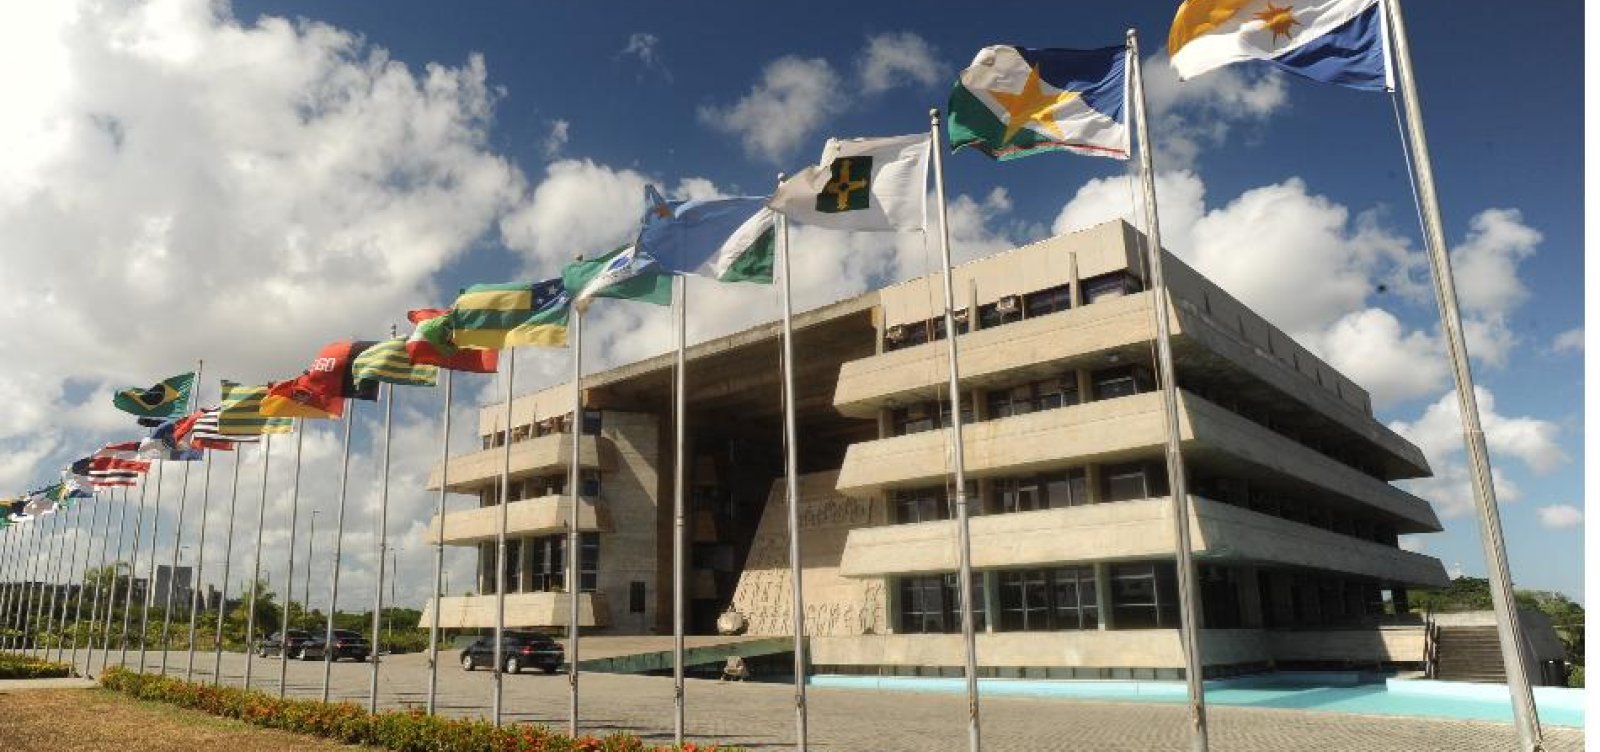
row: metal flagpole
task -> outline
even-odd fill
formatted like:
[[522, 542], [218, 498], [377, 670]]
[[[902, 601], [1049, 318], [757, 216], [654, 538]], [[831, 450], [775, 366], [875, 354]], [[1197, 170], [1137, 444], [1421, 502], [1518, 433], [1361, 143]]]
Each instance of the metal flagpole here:
[[[42, 599], [42, 580], [48, 558], [48, 548], [45, 542], [47, 534], [44, 529], [47, 520], [41, 515], [36, 515], [33, 524], [38, 526], [31, 566], [30, 565], [27, 586], [24, 592], [23, 631], [23, 643], [20, 647], [26, 652], [33, 653], [37, 647], [37, 638], [29, 639], [31, 632], [38, 627], [36, 615], [38, 602]], [[53, 533], [54, 527], [53, 518], [48, 520]], [[44, 558], [39, 558], [42, 553]]]
[[[3, 571], [5, 578], [4, 586], [0, 586], [0, 624], [11, 625], [10, 610], [15, 587], [13, 581], [16, 577], [15, 565], [18, 560], [18, 544], [13, 543], [13, 536], [18, 540], [25, 538], [26, 530], [13, 530], [15, 524], [5, 528], [6, 545], [3, 554]], [[0, 649], [9, 649], [11, 635], [8, 629], [6, 634], [0, 636]]]
[[567, 483], [570, 502], [568, 527], [566, 588], [568, 596], [569, 616], [568, 633], [569, 735], [577, 739], [578, 733], [579, 701], [580, 619], [579, 603], [581, 591], [581, 538], [578, 528], [582, 481], [580, 462], [583, 427], [582, 356], [582, 326], [585, 315], [580, 311], [573, 318], [572, 326], [573, 366], [573, 419], [570, 427], [571, 451]]
[[[95, 650], [94, 637], [95, 628], [101, 624], [99, 607], [101, 600], [101, 581], [108, 573], [107, 568], [108, 556], [110, 552], [112, 530], [111, 517], [111, 510], [108, 505], [105, 530], [102, 538], [100, 563], [97, 571], [100, 576], [96, 578], [95, 587], [91, 608], [90, 622], [91, 626], [89, 636], [85, 664], [85, 674], [90, 674]], [[124, 497], [124, 504], [119, 506], [118, 536], [121, 532], [121, 517], [125, 515], [126, 486], [121, 486]], [[114, 500], [115, 489], [107, 491], [107, 504]], [[110, 573], [114, 587], [114, 569]], [[108, 613], [111, 605], [108, 600], [107, 605]]]
[[259, 588], [260, 566], [264, 532], [265, 512], [268, 500], [268, 484], [270, 464], [270, 452], [271, 434], [266, 434], [263, 443], [263, 467], [256, 536], [252, 573], [249, 585], [246, 640], [244, 644], [245, 658], [244, 686], [247, 691], [251, 687], [254, 651], [254, 630], [256, 619], [256, 608]]
[[[283, 623], [280, 627], [280, 667], [278, 687], [278, 695], [280, 699], [285, 696], [287, 664], [289, 659], [286, 645], [289, 611], [292, 600], [292, 587], [295, 570], [294, 554], [296, 547], [297, 519], [305, 424], [302, 418], [294, 427], [297, 434], [290, 507], [288, 554], [288, 566], [285, 580], [284, 613]], [[302, 594], [303, 603], [302, 608], [303, 613], [309, 613], [308, 586], [307, 592]], [[309, 572], [309, 561], [307, 567]]]
[[180, 493], [180, 503], [177, 515], [172, 552], [172, 563], [168, 577], [160, 643], [162, 650], [162, 657], [160, 675], [165, 676], [170, 650], [169, 640], [172, 612], [173, 598], [176, 591], [178, 567], [180, 562], [181, 544], [186, 506], [188, 484], [192, 462], [185, 461]]
[[[205, 551], [209, 505], [210, 476], [214, 452], [207, 452], [203, 474], [201, 511], [199, 524], [198, 553], [191, 590], [188, 641], [188, 650], [185, 680], [192, 681], [193, 677], [196, 648], [196, 636], [199, 614], [202, 609], [201, 593], [204, 573]], [[242, 450], [236, 444], [233, 449], [236, 452]]]
[[777, 252], [782, 274], [783, 340], [782, 364], [784, 382], [783, 395], [787, 509], [792, 590], [792, 628], [794, 632], [794, 684], [796, 715], [796, 749], [803, 752], [807, 749], [806, 661], [805, 624], [798, 508], [800, 501], [797, 427], [792, 312], [792, 290], [787, 217], [781, 214], [776, 217], [778, 242]]
[[949, 384], [957, 519], [961, 618], [964, 649], [966, 688], [969, 710], [968, 728], [969, 748], [974, 751], [981, 748], [981, 727], [978, 690], [973, 587], [968, 501], [966, 492], [964, 452], [956, 325], [954, 317], [953, 266], [951, 257], [939, 130], [940, 112], [936, 108], [930, 110], [930, 147], [935, 175], [943, 268], [944, 312], [949, 376]]
[[[82, 510], [88, 503], [80, 499], [73, 507], [72, 541], [70, 545], [71, 550], [63, 563], [65, 573], [61, 596], [61, 605], [56, 620], [56, 627], [61, 634], [56, 646], [56, 661], [60, 662], [66, 651], [66, 621], [72, 598], [71, 591], [77, 561], [81, 550], [80, 535], [83, 527]], [[75, 657], [76, 635], [72, 638]], [[82, 591], [81, 585], [79, 591], [80, 595]], [[81, 605], [81, 596], [78, 601]]]
[[441, 595], [443, 576], [444, 542], [448, 472], [450, 427], [453, 371], [444, 368], [442, 438], [441, 443], [441, 475], [437, 506], [439, 525], [439, 535], [435, 547], [435, 568], [433, 582], [432, 605], [429, 644], [429, 671], [427, 705], [427, 714], [435, 714], [438, 677], [438, 653]]
[[321, 701], [325, 703], [329, 700], [331, 677], [331, 668], [335, 653], [334, 630], [339, 580], [342, 563], [342, 538], [347, 495], [349, 460], [352, 431], [355, 415], [356, 401], [345, 399], [345, 425], [338, 496], [338, 507], [333, 556], [333, 571], [331, 583], [330, 604], [327, 620], [324, 648], [324, 673], [321, 691]]
[[[122, 509], [119, 518], [119, 533], [116, 553], [112, 563], [112, 582], [106, 617], [106, 632], [103, 644], [102, 673], [106, 668], [110, 658], [110, 644], [116, 594], [119, 578], [118, 571], [121, 565], [121, 555], [127, 534], [126, 528], [128, 505], [128, 491], [124, 489]], [[128, 568], [129, 581], [123, 595], [123, 633], [119, 639], [123, 652], [123, 659], [119, 662], [125, 665], [127, 620], [131, 601], [132, 579], [134, 568], [131, 561]], [[140, 475], [140, 507], [141, 515], [147, 487], [148, 475]], [[136, 538], [138, 528], [134, 530]]]
[[[41, 599], [41, 609], [37, 621], [43, 628], [41, 639], [51, 633], [58, 589], [57, 581], [60, 576], [62, 561], [65, 553], [67, 516], [71, 509], [61, 509], [62, 502], [58, 502], [53, 517], [59, 522], [54, 527], [56, 531], [52, 539], [51, 556], [48, 560], [50, 564], [45, 597]], [[50, 646], [42, 644], [36, 651], [36, 655], [41, 658], [48, 658]]]
[[1513, 707], [1514, 720], [1522, 750], [1542, 749], [1542, 732], [1535, 700], [1529, 684], [1523, 638], [1503, 536], [1487, 445], [1481, 422], [1451, 266], [1410, 55], [1409, 44], [1399, 0], [1390, 0], [1386, 3], [1393, 35], [1392, 46], [1406, 117], [1406, 138], [1410, 143], [1418, 199], [1438, 306], [1454, 377], [1468, 459], [1497, 630]]
[[684, 744], [686, 707], [685, 656], [686, 505], [685, 492], [687, 482], [686, 435], [686, 286], [684, 277], [680, 275], [674, 278], [675, 288], [673, 302], [675, 349], [673, 392], [674, 432], [674, 489], [672, 554], [673, 560], [673, 665], [675, 708], [674, 728], [675, 744]]
[[[383, 590], [387, 549], [387, 518], [390, 462], [392, 437], [392, 411], [394, 399], [394, 384], [382, 384], [385, 394], [384, 436], [380, 488], [379, 508], [377, 512], [377, 543], [378, 565], [374, 601], [372, 637], [369, 643], [371, 667], [368, 706], [369, 712], [376, 713], [380, 662], [379, 638], [382, 626]], [[391, 327], [391, 337], [395, 336], [395, 331]]]
[[41, 526], [39, 520], [34, 519], [29, 521], [24, 531], [27, 536], [27, 543], [19, 551], [19, 556], [14, 570], [18, 583], [13, 596], [9, 614], [12, 627], [15, 633], [8, 640], [8, 647], [11, 651], [20, 652], [25, 646], [26, 610], [34, 566], [37, 560], [37, 549]]
[[14, 649], [20, 622], [17, 618], [18, 592], [22, 582], [22, 567], [26, 560], [26, 548], [31, 538], [31, 525], [22, 528], [19, 523], [11, 525], [9, 529], [15, 529], [16, 543], [8, 547], [7, 583], [0, 620], [7, 628], [7, 634], [0, 636], [0, 649], [8, 651]]
[[1186, 472], [1181, 452], [1180, 412], [1172, 353], [1169, 297], [1165, 283], [1163, 255], [1159, 227], [1152, 148], [1150, 143], [1146, 101], [1136, 32], [1130, 28], [1127, 33], [1128, 58], [1135, 109], [1135, 129], [1139, 141], [1140, 169], [1146, 220], [1147, 252], [1152, 285], [1152, 306], [1155, 318], [1158, 374], [1164, 400], [1166, 462], [1176, 549], [1176, 564], [1179, 593], [1180, 634], [1183, 643], [1193, 751], [1206, 752], [1209, 743], [1199, 639], [1199, 596], [1190, 535], [1189, 500], [1186, 485]]
[[[96, 490], [93, 500], [96, 504], [91, 514], [89, 533], [84, 545], [83, 557], [73, 622], [71, 659], [70, 664], [76, 668], [79, 646], [79, 639], [78, 635], [82, 622], [82, 610], [93, 547], [94, 539], [94, 532], [100, 518], [101, 500]], [[106, 518], [109, 525], [109, 513]]]
[[159, 531], [161, 492], [161, 483], [164, 473], [163, 462], [157, 466], [157, 482], [152, 507], [152, 529], [148, 545], [150, 560], [148, 570], [146, 589], [141, 598], [141, 615], [139, 639], [139, 672], [143, 674], [146, 663], [149, 607], [154, 598], [153, 592]]
[[225, 538], [224, 557], [214, 642], [213, 686], [220, 685], [223, 638], [227, 609], [229, 579], [231, 575], [231, 553], [237, 516], [237, 510], [240, 470], [242, 463], [242, 451], [235, 451], [234, 457], [227, 531]]
[[492, 679], [492, 724], [498, 728], [502, 722], [504, 608], [506, 583], [505, 572], [505, 559], [507, 544], [508, 507], [510, 499], [509, 477], [511, 456], [513, 408], [513, 390], [515, 363], [515, 348], [507, 348], [507, 369], [505, 375], [505, 417], [500, 505], [497, 516], [495, 569], [496, 601], [494, 632]]

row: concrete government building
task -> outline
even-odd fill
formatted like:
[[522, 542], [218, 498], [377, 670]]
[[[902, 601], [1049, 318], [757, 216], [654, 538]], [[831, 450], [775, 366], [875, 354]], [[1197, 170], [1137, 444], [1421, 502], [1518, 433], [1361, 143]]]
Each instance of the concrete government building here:
[[[1165, 470], [1162, 398], [1155, 385], [1153, 305], [1137, 230], [1117, 220], [961, 265], [955, 271], [961, 375], [981, 672], [985, 676], [1172, 679], [1182, 676], [1173, 535]], [[1408, 605], [1407, 588], [1443, 586], [1448, 580], [1439, 560], [1399, 548], [1398, 535], [1442, 530], [1429, 503], [1390, 484], [1431, 474], [1422, 452], [1374, 418], [1368, 393], [1189, 267], [1168, 255], [1183, 452], [1190, 479], [1190, 525], [1199, 576], [1203, 657], [1208, 677], [1280, 667], [1410, 667], [1423, 662], [1426, 633]], [[804, 592], [813, 671], [960, 676], [962, 666], [946, 359], [941, 276], [937, 273], [795, 315]], [[442, 627], [473, 632], [494, 626], [495, 530], [504, 441], [512, 443], [506, 626], [563, 628], [569, 611], [564, 585], [567, 465], [576, 430], [582, 464], [580, 624], [598, 634], [671, 634], [672, 354], [584, 377], [584, 414], [573, 420], [570, 384], [515, 398], [508, 432], [502, 404], [480, 412], [481, 448], [449, 459], [448, 491], [476, 499], [469, 510], [456, 496], [444, 526], [433, 519], [428, 540], [478, 548], [477, 589], [440, 602]], [[780, 323], [774, 322], [692, 347], [688, 353], [688, 633], [715, 634], [718, 616], [737, 610], [751, 635], [788, 635], [791, 625], [781, 422]]]

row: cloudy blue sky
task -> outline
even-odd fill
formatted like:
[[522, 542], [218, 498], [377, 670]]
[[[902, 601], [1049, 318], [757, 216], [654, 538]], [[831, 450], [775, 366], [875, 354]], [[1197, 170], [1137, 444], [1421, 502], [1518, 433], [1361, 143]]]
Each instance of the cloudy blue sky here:
[[[891, 135], [922, 130], [959, 69], [987, 43], [1093, 48], [1119, 43], [1130, 25], [1142, 34], [1154, 119], [1165, 239], [1172, 249], [1370, 390], [1381, 418], [1424, 448], [1438, 477], [1411, 485], [1438, 508], [1446, 532], [1405, 541], [1456, 571], [1483, 574], [1450, 384], [1390, 100], [1241, 66], [1178, 85], [1164, 58], [1172, 2], [1031, 5], [1025, 13], [974, 15], [969, 4], [854, 4], [847, 13], [805, 5], [590, 3], [110, 0], [12, 5], [0, 12], [0, 70], [6, 71], [7, 117], [0, 121], [0, 340], [12, 366], [0, 374], [0, 487], [10, 492], [48, 479], [63, 461], [130, 432], [107, 398], [112, 388], [155, 380], [204, 357], [207, 375], [254, 382], [294, 374], [326, 340], [383, 334], [410, 307], [444, 304], [462, 284], [550, 275], [567, 257], [609, 248], [633, 227], [644, 182], [692, 195], [766, 192], [776, 173], [812, 161], [827, 135]], [[1547, 3], [1539, 13], [1505, 13], [1502, 3], [1408, 3], [1420, 85], [1518, 585], [1581, 594], [1583, 545], [1581, 4]], [[1124, 162], [1053, 154], [1001, 166], [966, 152], [946, 161], [957, 255], [968, 259], [1128, 213], [1129, 177]], [[796, 238], [796, 292], [808, 307], [923, 273], [928, 257], [920, 240], [801, 231]], [[438, 394], [407, 390], [397, 404], [392, 530], [401, 544], [401, 602], [421, 603], [432, 569], [418, 536], [433, 502], [419, 487], [437, 452]], [[348, 604], [371, 598], [376, 475], [371, 408], [358, 429], [346, 539]], [[665, 311], [617, 304], [595, 319], [597, 363], [615, 364], [668, 349]], [[695, 283], [693, 337], [705, 339], [774, 314], [771, 291]], [[308, 433], [303, 506], [320, 508], [318, 549], [329, 546], [338, 440], [324, 427]], [[266, 569], [281, 583], [290, 480], [270, 478]], [[566, 357], [531, 353], [519, 359], [519, 390], [557, 382]], [[457, 415], [465, 439], [473, 405], [498, 392], [494, 379], [469, 376]], [[468, 587], [468, 557], [452, 554], [452, 593]], [[178, 501], [167, 484], [162, 545], [168, 547]], [[215, 512], [206, 556], [214, 565], [222, 533]], [[244, 456], [245, 487], [259, 483], [259, 458]], [[185, 512], [191, 541], [197, 516], [195, 491]], [[290, 447], [280, 441], [273, 466], [287, 467]]]

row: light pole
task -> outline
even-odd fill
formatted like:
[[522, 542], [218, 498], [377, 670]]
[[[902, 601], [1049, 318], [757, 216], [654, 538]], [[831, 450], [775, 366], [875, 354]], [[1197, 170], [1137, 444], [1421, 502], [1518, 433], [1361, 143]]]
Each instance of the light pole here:
[[303, 599], [302, 616], [308, 616], [311, 610], [309, 585], [310, 585], [313, 560], [315, 525], [317, 516], [321, 510], [313, 510], [311, 514], [310, 527], [307, 539], [306, 572], [303, 593]]

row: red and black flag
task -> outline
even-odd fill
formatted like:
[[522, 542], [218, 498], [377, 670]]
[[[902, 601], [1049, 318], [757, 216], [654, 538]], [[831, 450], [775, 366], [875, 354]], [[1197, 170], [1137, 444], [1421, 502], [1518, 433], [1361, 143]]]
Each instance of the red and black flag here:
[[351, 368], [354, 359], [374, 343], [369, 341], [338, 341], [325, 346], [321, 349], [306, 371], [296, 378], [271, 384], [260, 404], [259, 413], [270, 417], [295, 417], [319, 419], [333, 419], [343, 417], [343, 399], [377, 400], [378, 383], [364, 382], [358, 385], [353, 379]]

